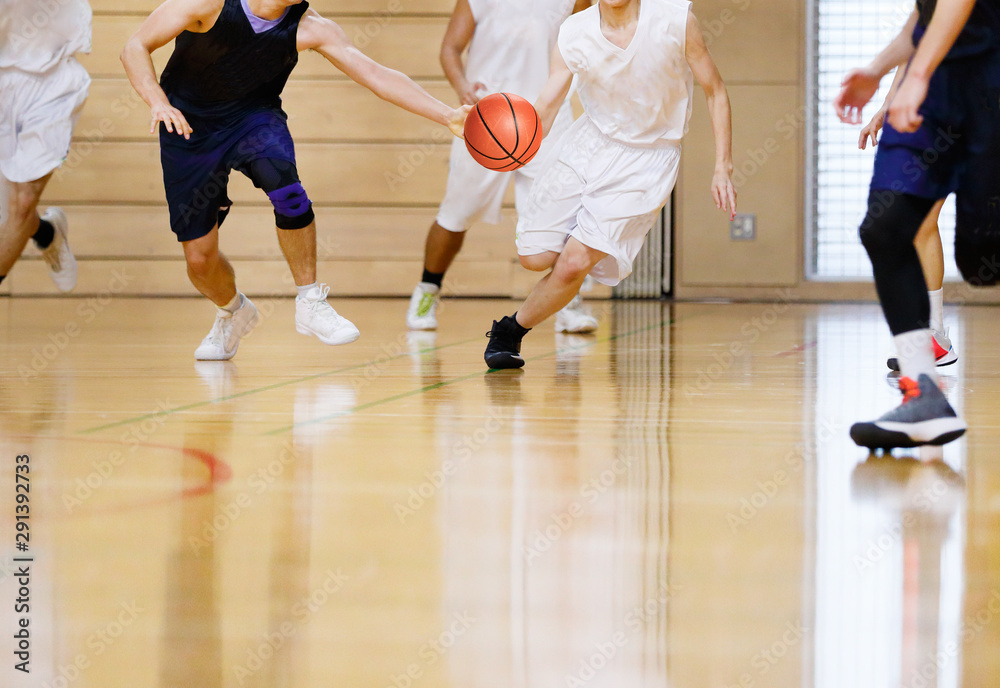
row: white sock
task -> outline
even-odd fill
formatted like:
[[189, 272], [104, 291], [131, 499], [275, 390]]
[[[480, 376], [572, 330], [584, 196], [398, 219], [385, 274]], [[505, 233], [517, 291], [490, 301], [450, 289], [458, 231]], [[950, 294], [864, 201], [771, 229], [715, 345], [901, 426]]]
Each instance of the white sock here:
[[930, 306], [930, 328], [935, 331], [944, 332], [943, 317], [943, 288], [933, 291], [928, 291]]
[[929, 329], [917, 329], [894, 336], [894, 344], [896, 349], [902, 375], [917, 381], [920, 374], [927, 374], [936, 384], [938, 380], [931, 333]]
[[308, 285], [300, 286], [296, 286], [299, 296], [305, 297], [308, 292], [314, 288], [318, 288], [318, 282], [313, 283]]
[[231, 314], [238, 310], [243, 304], [243, 297], [242, 293], [238, 291], [231, 301], [223, 306], [219, 307], [222, 310], [226, 311]]

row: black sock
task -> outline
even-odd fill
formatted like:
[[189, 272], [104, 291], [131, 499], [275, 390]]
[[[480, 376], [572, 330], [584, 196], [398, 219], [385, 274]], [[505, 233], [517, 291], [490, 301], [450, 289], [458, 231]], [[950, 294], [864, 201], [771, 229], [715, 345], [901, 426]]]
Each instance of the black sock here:
[[46, 220], [40, 219], [38, 229], [32, 237], [39, 249], [44, 249], [51, 245], [51, 244], [54, 239], [54, 226]]
[[0, 283], [1, 285], [4, 279], [5, 279], [6, 275], [0, 275]]
[[509, 321], [510, 321], [515, 332], [519, 338], [523, 338], [524, 335], [532, 329], [530, 328], [526, 328], [519, 324], [516, 319], [517, 313], [516, 311], [512, 316], [508, 316]]
[[433, 273], [424, 268], [421, 281], [425, 283], [429, 283], [439, 287], [440, 288], [442, 284], [444, 273]]

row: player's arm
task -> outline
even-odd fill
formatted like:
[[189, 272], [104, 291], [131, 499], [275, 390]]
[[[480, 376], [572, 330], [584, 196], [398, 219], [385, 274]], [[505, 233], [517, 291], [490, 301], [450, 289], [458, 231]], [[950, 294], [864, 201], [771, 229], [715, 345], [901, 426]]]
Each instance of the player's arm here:
[[385, 67], [365, 55], [352, 44], [340, 26], [311, 9], [301, 18], [297, 34], [297, 44], [300, 51], [310, 49], [315, 50], [357, 83], [369, 89], [377, 96], [406, 110], [446, 126], [457, 136], [462, 136], [465, 120], [472, 106], [464, 105], [457, 109], [453, 109], [432, 96], [407, 76], [398, 71]]
[[712, 183], [712, 192], [717, 208], [729, 211], [731, 220], [735, 218], [736, 208], [736, 192], [731, 179], [733, 169], [731, 108], [727, 90], [715, 63], [709, 52], [698, 22], [693, 13], [689, 13], [686, 32], [686, 58], [695, 78], [701, 86], [705, 93], [715, 141], [716, 159]]
[[911, 61], [909, 68], [889, 109], [889, 118], [894, 128], [902, 132], [915, 132], [923, 121], [918, 111], [926, 97], [930, 78], [954, 44], [972, 13], [976, 0], [938, 0], [930, 22]]
[[842, 81], [842, 89], [834, 101], [835, 110], [843, 123], [860, 124], [862, 109], [876, 93], [882, 78], [895, 67], [908, 61], [915, 51], [911, 38], [919, 16], [914, 10], [900, 32], [872, 61], [868, 66], [850, 71]]
[[572, 73], [562, 57], [557, 44], [550, 59], [550, 75], [542, 91], [534, 105], [542, 125], [543, 137], [547, 135], [553, 125], [559, 110], [566, 98], [572, 83]]
[[158, 83], [151, 56], [152, 52], [164, 46], [184, 31], [202, 32], [213, 17], [219, 14], [223, 3], [219, 0], [165, 0], [143, 23], [125, 44], [120, 57], [132, 86], [151, 109], [151, 134], [161, 120], [170, 132], [176, 132], [189, 138], [192, 130], [182, 113], [170, 105], [166, 95]]
[[440, 61], [446, 77], [458, 95], [462, 104], [475, 104], [482, 95], [486, 88], [482, 83], [467, 81], [462, 56], [471, 41], [476, 25], [468, 0], [457, 0], [442, 43], [440, 53]]

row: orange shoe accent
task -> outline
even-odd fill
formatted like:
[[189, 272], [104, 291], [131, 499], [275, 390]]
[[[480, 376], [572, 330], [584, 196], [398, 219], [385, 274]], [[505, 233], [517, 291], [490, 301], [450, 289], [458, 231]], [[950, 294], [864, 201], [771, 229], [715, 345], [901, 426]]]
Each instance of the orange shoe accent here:
[[903, 402], [904, 404], [920, 397], [920, 391], [918, 383], [909, 377], [901, 377], [899, 380], [899, 389], [903, 392], [904, 396]]

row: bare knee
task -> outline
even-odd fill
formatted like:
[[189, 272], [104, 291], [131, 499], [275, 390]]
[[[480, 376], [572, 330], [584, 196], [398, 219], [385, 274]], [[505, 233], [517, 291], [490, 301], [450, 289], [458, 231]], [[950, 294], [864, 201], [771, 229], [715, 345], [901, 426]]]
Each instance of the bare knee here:
[[588, 274], [593, 267], [593, 263], [589, 255], [583, 252], [569, 251], [565, 251], [560, 257], [553, 270], [554, 276], [562, 281], [567, 282], [582, 281], [584, 277]]
[[542, 271], [547, 270], [552, 267], [556, 261], [558, 255], [548, 252], [534, 255], [525, 255], [519, 256], [520, 264], [525, 268], [532, 271]]
[[198, 275], [204, 275], [209, 273], [213, 269], [219, 258], [218, 246], [189, 246], [185, 245], [185, 256], [189, 272]]

